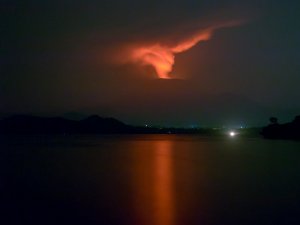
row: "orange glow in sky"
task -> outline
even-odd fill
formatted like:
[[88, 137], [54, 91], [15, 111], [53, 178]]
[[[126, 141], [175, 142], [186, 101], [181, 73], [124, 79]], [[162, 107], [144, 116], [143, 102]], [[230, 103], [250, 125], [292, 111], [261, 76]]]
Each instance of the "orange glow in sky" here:
[[133, 51], [131, 56], [133, 60], [142, 64], [143, 65], [149, 65], [153, 66], [159, 78], [165, 79], [169, 79], [170, 78], [169, 74], [172, 70], [175, 61], [173, 60], [175, 59], [174, 52], [170, 48], [162, 46], [158, 44], [153, 46], [141, 47], [133, 50]]
[[175, 55], [186, 51], [194, 47], [197, 43], [210, 40], [215, 30], [220, 28], [227, 27], [235, 26], [241, 23], [237, 22], [232, 22], [219, 24], [202, 30], [182, 39], [182, 40], [175, 44], [171, 46], [158, 43], [143, 46], [135, 47], [130, 50], [129, 57], [129, 61], [143, 65], [148, 65], [152, 66], [155, 70], [157, 74], [158, 78], [165, 79], [172, 79], [171, 73], [173, 69], [175, 62]]
[[141, 63], [143, 65], [149, 65], [153, 66], [159, 78], [164, 79], [170, 79], [172, 78], [170, 74], [172, 71], [175, 61], [175, 54], [183, 52], [188, 50], [194, 46], [198, 43], [202, 41], [206, 41], [210, 39], [212, 31], [208, 30], [197, 34], [180, 42], [174, 46], [168, 47], [170, 46], [164, 46], [157, 44], [150, 46], [141, 47], [133, 50], [131, 56], [133, 61]]

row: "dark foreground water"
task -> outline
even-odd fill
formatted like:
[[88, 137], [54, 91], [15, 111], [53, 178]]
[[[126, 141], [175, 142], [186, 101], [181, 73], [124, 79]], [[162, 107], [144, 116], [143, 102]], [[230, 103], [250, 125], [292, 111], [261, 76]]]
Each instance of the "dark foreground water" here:
[[300, 225], [300, 143], [289, 141], [270, 141], [259, 139], [226, 138], [218, 139], [193, 136], [159, 135], [139, 135], [141, 136], [45, 137], [35, 137], [1, 138], [0, 178], [1, 198], [0, 224], [61, 225], [87, 225], [91, 224], [116, 225], [263, 225]]

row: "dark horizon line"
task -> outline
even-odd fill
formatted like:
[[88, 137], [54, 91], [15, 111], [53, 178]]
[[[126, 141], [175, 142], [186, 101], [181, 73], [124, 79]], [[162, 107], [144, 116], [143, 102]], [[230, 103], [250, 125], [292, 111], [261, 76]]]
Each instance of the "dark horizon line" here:
[[229, 130], [225, 128], [215, 129], [217, 128], [182, 128], [162, 127], [140, 126], [134, 126], [126, 124], [112, 117], [104, 118], [97, 115], [92, 115], [81, 120], [74, 120], [61, 117], [44, 117], [29, 115], [14, 115], [1, 120], [0, 121], [0, 134], [16, 135], [21, 134], [45, 134], [49, 135], [90, 134], [194, 134], [206, 136], [224, 136], [230, 132], [230, 134], [234, 132], [242, 136], [257, 136], [261, 135], [265, 138], [274, 139], [287, 139], [300, 140], [300, 115], [296, 116], [294, 120], [288, 123], [283, 124], [279, 124], [277, 117], [270, 117], [270, 124], [265, 127], [255, 128], [248, 128]]
[[[224, 129], [204, 128], [184, 128], [164, 127], [136, 126], [128, 125], [114, 118], [102, 118], [97, 115], [93, 115], [81, 120], [76, 120], [66, 119], [62, 117], [43, 117], [28, 115], [16, 115], [0, 120], [0, 134], [5, 135], [66, 135], [97, 134], [192, 134], [204, 136], [209, 136], [220, 137], [228, 135], [229, 130]], [[233, 130], [241, 136], [258, 136], [262, 128], [249, 128], [247, 129]]]
[[[71, 121], [83, 121], [91, 117], [98, 117], [102, 119], [112, 119], [120, 122], [127, 126], [138, 127], [154, 128], [175, 129], [186, 129], [190, 130], [205, 129], [242, 129], [261, 128], [265, 126], [267, 124], [261, 125], [245, 126], [239, 127], [241, 126], [234, 126], [214, 125], [210, 125], [200, 126], [196, 125], [194, 126], [188, 125], [184, 126], [180, 126], [168, 125], [170, 126], [162, 125], [155, 125], [147, 123], [148, 124], [133, 124], [125, 122], [116, 118], [112, 116], [101, 116], [97, 114], [92, 114], [78, 113], [78, 118], [71, 118], [70, 116], [62, 115], [52, 115], [54, 116], [46, 115], [42, 115], [38, 113], [0, 113], [0, 121], [16, 117], [30, 117], [44, 119], [63, 119]], [[69, 113], [64, 113], [67, 114]]]

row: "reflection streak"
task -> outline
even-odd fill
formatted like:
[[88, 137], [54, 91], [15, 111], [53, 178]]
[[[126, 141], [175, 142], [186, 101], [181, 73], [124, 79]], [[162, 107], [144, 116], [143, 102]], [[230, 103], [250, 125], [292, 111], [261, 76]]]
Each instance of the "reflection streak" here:
[[141, 145], [135, 145], [132, 152], [134, 158], [133, 183], [134, 194], [133, 199], [137, 214], [136, 213], [137, 224], [142, 225], [174, 225], [174, 205], [173, 186], [172, 149], [172, 141], [165, 140], [161, 140], [156, 142], [145, 142]]
[[172, 182], [172, 155], [171, 142], [167, 141], [157, 142], [157, 147], [155, 151], [155, 175], [154, 179], [155, 191], [155, 203], [156, 223], [154, 224], [161, 225], [169, 225], [173, 224], [174, 211], [173, 207], [174, 205]]

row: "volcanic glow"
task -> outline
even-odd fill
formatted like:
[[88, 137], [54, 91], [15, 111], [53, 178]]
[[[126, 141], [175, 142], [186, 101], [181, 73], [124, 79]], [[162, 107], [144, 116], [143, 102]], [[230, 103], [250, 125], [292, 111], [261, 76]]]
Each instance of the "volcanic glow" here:
[[169, 74], [172, 70], [175, 61], [173, 60], [175, 59], [174, 52], [170, 48], [162, 46], [158, 44], [151, 46], [138, 48], [133, 50], [131, 57], [135, 62], [139, 62], [143, 65], [152, 65], [156, 71], [157, 74], [159, 78], [166, 79], [170, 78]]
[[[235, 26], [240, 24], [240, 22], [234, 22], [230, 21], [232, 22], [223, 23], [195, 32], [187, 37], [183, 37], [179, 42], [171, 46], [159, 43], [145, 45], [132, 48], [129, 53], [129, 61], [135, 63], [143, 65], [148, 65], [153, 66], [156, 72], [158, 77], [162, 79], [172, 79], [171, 73], [175, 62], [175, 54], [181, 53], [190, 49], [198, 43], [204, 41], [208, 41], [212, 36], [215, 30], [220, 28], [227, 27]], [[169, 38], [172, 39], [172, 37]]]

